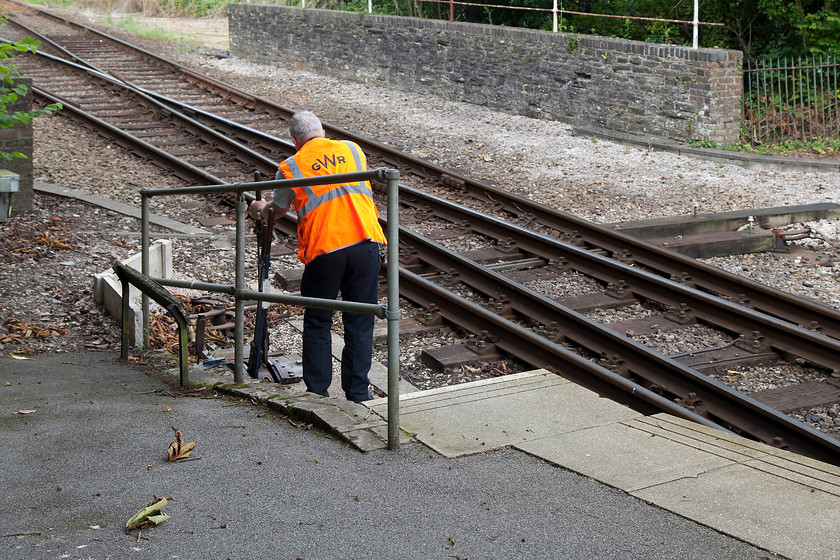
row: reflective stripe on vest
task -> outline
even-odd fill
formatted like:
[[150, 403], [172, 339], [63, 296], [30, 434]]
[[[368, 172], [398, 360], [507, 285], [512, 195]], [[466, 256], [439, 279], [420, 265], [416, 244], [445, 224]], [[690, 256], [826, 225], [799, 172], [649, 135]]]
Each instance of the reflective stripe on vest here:
[[[348, 194], [362, 194], [368, 196], [372, 201], [372, 190], [366, 186], [364, 180], [357, 183], [345, 184], [330, 190], [320, 196], [316, 196], [312, 187], [299, 187], [306, 193], [308, 202], [297, 210], [298, 217], [301, 221], [305, 215], [312, 211], [320, 205]], [[305, 178], [293, 156], [285, 160], [294, 178]], [[360, 155], [357, 147], [350, 142], [344, 141], [353, 155], [357, 171], [362, 170], [362, 164]]]

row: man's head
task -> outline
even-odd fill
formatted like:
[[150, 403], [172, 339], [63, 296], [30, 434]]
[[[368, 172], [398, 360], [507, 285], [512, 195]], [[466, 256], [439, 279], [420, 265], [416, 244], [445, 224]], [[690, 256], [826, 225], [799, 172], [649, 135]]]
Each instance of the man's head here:
[[296, 149], [299, 150], [309, 139], [320, 137], [324, 137], [325, 134], [321, 122], [315, 114], [309, 111], [299, 111], [293, 115], [289, 122], [290, 135], [292, 138]]

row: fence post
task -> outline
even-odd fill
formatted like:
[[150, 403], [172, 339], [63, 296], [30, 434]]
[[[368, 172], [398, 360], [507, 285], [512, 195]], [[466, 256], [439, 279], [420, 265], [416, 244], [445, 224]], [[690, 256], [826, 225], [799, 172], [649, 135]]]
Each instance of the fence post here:
[[399, 300], [399, 224], [398, 220], [399, 206], [398, 200], [399, 190], [399, 170], [387, 170], [385, 175], [387, 182], [387, 250], [388, 328], [387, 332], [388, 348], [388, 448], [393, 450], [399, 448], [399, 321], [400, 317]]
[[693, 48], [696, 49], [698, 48], [698, 38], [699, 16], [699, 0], [694, 0], [693, 30]]
[[[141, 272], [147, 276], [149, 275], [150, 227], [150, 202], [149, 198], [145, 193], [147, 188], [141, 188]], [[147, 294], [143, 293], [141, 299], [142, 323], [142, 344], [144, 349], [148, 350], [150, 339], [150, 318], [149, 299]]]
[[[245, 289], [244, 255], [245, 249], [245, 216], [248, 205], [243, 193], [238, 193], [236, 205], [236, 233], [235, 256], [235, 288], [240, 291]], [[234, 369], [234, 383], [244, 383], [244, 300], [237, 294], [235, 298], [235, 317], [234, 336], [235, 340]]]

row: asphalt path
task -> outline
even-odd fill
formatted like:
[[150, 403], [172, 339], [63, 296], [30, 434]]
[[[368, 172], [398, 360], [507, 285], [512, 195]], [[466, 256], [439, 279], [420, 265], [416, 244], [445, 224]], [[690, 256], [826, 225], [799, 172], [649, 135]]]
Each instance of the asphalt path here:
[[[279, 416], [261, 407], [220, 396], [184, 396], [164, 380], [119, 363], [117, 353], [43, 354], [31, 360], [0, 359], [0, 559], [174, 558], [185, 559], [518, 559], [764, 559], [776, 556], [645, 503], [626, 494], [517, 451], [506, 450], [447, 460], [418, 443], [403, 444], [399, 449], [361, 453], [319, 431]], [[126, 521], [157, 496], [173, 498], [162, 511], [171, 517], [155, 527], [125, 532]], [[196, 446], [188, 461], [166, 463], [167, 449], [175, 439], [172, 426]]]

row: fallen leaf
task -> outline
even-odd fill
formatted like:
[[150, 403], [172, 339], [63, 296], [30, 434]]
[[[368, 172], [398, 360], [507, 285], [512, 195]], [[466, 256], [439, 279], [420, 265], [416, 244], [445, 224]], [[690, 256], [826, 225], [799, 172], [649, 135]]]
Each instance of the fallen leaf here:
[[16, 414], [31, 414], [37, 412], [37, 409], [30, 409], [24, 410], [22, 409], [15, 412], [13, 413]]
[[24, 360], [34, 360], [34, 358], [27, 357], [14, 354], [11, 354], [11, 357], [15, 358], [13, 359]]
[[189, 457], [195, 447], [196, 443], [184, 443], [183, 437], [180, 431], [176, 427], [171, 427], [174, 431], [176, 440], [169, 445], [168, 453], [169, 461], [175, 461]]
[[127, 522], [125, 528], [126, 532], [132, 529], [141, 529], [155, 526], [169, 519], [170, 516], [161, 512], [162, 508], [166, 506], [172, 498], [168, 497], [156, 498], [140, 510]]
[[171, 427], [175, 434], [175, 441], [170, 444], [167, 452], [168, 458], [166, 462], [160, 465], [155, 466], [147, 465], [148, 470], [152, 470], [174, 461], [186, 460], [190, 456], [196, 445], [194, 442], [184, 443], [183, 437], [180, 431], [175, 426]]
[[55, 249], [72, 249], [74, 248], [63, 239], [58, 238], [50, 236], [48, 233], [42, 233], [38, 235], [36, 243], [40, 245]]
[[130, 245], [125, 242], [126, 241], [119, 240], [115, 240], [114, 242], [116, 246], [123, 248], [126, 248], [132, 250], [136, 250], [138, 246], [134, 245]]

